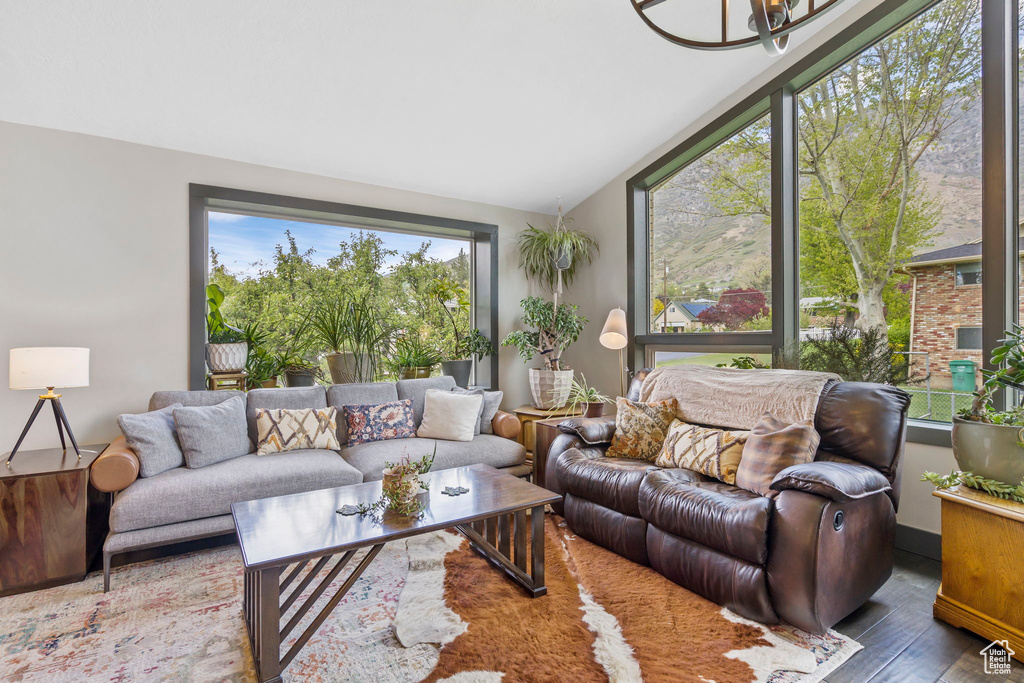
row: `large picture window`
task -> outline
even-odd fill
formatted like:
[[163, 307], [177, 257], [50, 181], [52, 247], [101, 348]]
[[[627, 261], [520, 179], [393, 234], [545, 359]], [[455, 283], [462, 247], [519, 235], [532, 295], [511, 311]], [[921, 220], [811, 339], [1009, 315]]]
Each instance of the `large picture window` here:
[[[984, 369], [1004, 332], [1017, 320], [1020, 246], [1017, 219], [1020, 114], [1017, 99], [1024, 86], [1017, 51], [1024, 34], [1017, 0], [884, 0], [823, 47], [808, 55], [627, 182], [633, 365], [703, 362], [768, 365], [823, 370], [840, 351], [863, 359], [844, 358], [845, 379], [888, 382], [912, 393], [910, 439], [949, 445], [949, 422], [972, 401], [964, 368]], [[767, 310], [748, 318], [674, 325], [687, 304], [721, 305], [728, 289], [754, 289], [764, 295]], [[703, 255], [730, 235], [759, 238], [750, 255], [734, 247], [730, 264]], [[770, 264], [754, 285], [746, 275], [758, 260]], [[954, 390], [951, 363], [959, 378]]]

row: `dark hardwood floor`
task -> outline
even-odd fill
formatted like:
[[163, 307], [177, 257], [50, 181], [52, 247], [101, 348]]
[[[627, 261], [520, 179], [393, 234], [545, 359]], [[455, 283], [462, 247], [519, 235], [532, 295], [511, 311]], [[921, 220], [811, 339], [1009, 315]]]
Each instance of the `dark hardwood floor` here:
[[969, 632], [954, 628], [932, 617], [932, 606], [940, 581], [940, 562], [897, 550], [893, 576], [870, 601], [835, 626], [836, 630], [857, 640], [865, 648], [825, 679], [830, 683], [932, 682], [957, 683], [1024, 683], [1024, 665], [1014, 660], [1012, 674], [1006, 677], [985, 674], [980, 650], [989, 642]]

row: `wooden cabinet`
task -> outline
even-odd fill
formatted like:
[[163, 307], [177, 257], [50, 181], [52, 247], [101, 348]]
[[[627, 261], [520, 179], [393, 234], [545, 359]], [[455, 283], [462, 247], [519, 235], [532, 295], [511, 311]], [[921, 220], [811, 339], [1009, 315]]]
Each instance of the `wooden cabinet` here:
[[1017, 660], [1024, 661], [1024, 566], [1024, 504], [1003, 500], [963, 486], [933, 492], [942, 500], [942, 580], [933, 608], [934, 616], [951, 625], [969, 630], [989, 640], [1007, 640]]
[[530, 405], [524, 405], [513, 410], [520, 422], [521, 428], [519, 440], [527, 450], [528, 458], [532, 458], [535, 448], [535, 422], [542, 420], [547, 420], [553, 418], [564, 418], [580, 414], [579, 411], [573, 411], [567, 406], [562, 408], [549, 410], [540, 409]]
[[550, 418], [533, 422], [535, 433], [535, 454], [533, 458], [533, 466], [532, 483], [538, 486], [544, 487], [547, 457], [551, 444], [560, 432], [557, 425], [568, 418], [564, 417]]
[[73, 452], [63, 453], [61, 449], [19, 451], [10, 467], [0, 467], [0, 596], [24, 592], [81, 580], [100, 551], [106, 532], [109, 512], [108, 495], [93, 488], [89, 483], [89, 467], [107, 444], [83, 445], [81, 461]]

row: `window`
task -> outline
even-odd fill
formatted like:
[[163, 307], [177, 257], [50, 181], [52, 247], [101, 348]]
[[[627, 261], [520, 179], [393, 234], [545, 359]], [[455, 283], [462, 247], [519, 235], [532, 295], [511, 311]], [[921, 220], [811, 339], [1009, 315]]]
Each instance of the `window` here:
[[771, 354], [766, 354], [738, 352], [716, 352], [661, 350], [653, 350], [652, 355], [647, 364], [650, 367], [661, 367], [682, 365], [729, 366], [734, 364], [749, 367], [757, 366], [764, 367], [771, 367]]
[[[322, 305], [342, 300], [358, 302], [366, 314], [360, 319], [376, 318], [387, 331], [386, 348], [401, 339], [420, 342], [426, 349], [440, 352], [444, 358], [460, 358], [455, 339], [475, 329], [492, 341], [497, 339], [497, 226], [431, 216], [223, 188], [191, 184], [190, 225], [190, 383], [194, 388], [205, 385], [206, 283], [216, 283], [226, 295], [220, 311], [231, 326], [258, 330], [269, 367], [297, 359], [320, 368], [328, 379], [325, 342], [313, 340], [308, 331], [312, 312]], [[474, 384], [497, 386], [497, 362], [486, 356], [474, 362]], [[393, 373], [388, 352], [369, 373], [378, 377]], [[441, 279], [450, 283], [450, 297], [439, 303], [432, 291]]]
[[[650, 333], [743, 331], [770, 329], [771, 276], [770, 267], [769, 118], [762, 117], [683, 168], [650, 192], [650, 325]], [[678, 303], [682, 319], [674, 319], [670, 314], [678, 312], [669, 301]]]
[[979, 262], [956, 264], [955, 269], [955, 278], [956, 286], [981, 285], [981, 263]]
[[[949, 419], [963, 406], [951, 391], [950, 361], [969, 358], [987, 364], [988, 353], [1018, 317], [1022, 241], [1018, 234], [1019, 169], [1024, 150], [1009, 146], [1024, 137], [1016, 93], [1024, 87], [1024, 67], [1016, 51], [1024, 41], [1023, 9], [1014, 0], [882, 0], [837, 35], [627, 181], [630, 269], [631, 366], [690, 358], [728, 347], [745, 347], [748, 354], [771, 354], [780, 365], [807, 367], [809, 349], [847, 330], [847, 348], [873, 348], [892, 362], [866, 362], [860, 367], [885, 369], [885, 379], [912, 392], [910, 439], [949, 446]], [[684, 322], [682, 294], [694, 266], [707, 267], [694, 252], [721, 224], [759, 219], [766, 227], [762, 251], [770, 265], [762, 290], [771, 310], [758, 324], [716, 324]], [[726, 288], [742, 284], [727, 273], [704, 278], [709, 297], [689, 297], [694, 305], [718, 305]], [[681, 311], [673, 317], [658, 305], [670, 300]], [[1012, 396], [995, 396], [1007, 406]], [[987, 22], [980, 22], [984, 2]]]
[[956, 350], [982, 350], [982, 329], [980, 326], [976, 327], [968, 327], [959, 327], [955, 329], [956, 341]]

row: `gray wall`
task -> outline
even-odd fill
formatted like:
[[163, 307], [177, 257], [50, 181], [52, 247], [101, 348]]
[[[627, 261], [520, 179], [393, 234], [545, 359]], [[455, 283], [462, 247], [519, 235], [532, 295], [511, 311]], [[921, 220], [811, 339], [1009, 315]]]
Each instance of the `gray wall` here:
[[[119, 413], [143, 411], [153, 390], [187, 387], [188, 254], [188, 183], [199, 183], [421, 213], [500, 225], [499, 330], [504, 335], [517, 323], [519, 301], [529, 290], [518, 272], [514, 247], [516, 234], [528, 222], [545, 224], [550, 216], [288, 171], [72, 133], [0, 122], [0, 355], [0, 453], [11, 449], [35, 402], [35, 392], [7, 390], [7, 349], [20, 346], [84, 346], [92, 349], [91, 387], [65, 390], [63, 402], [80, 443], [110, 440], [119, 433], [114, 419]], [[529, 401], [526, 367], [510, 347], [500, 351], [500, 376], [507, 409]], [[42, 415], [22, 448], [52, 447], [59, 444], [51, 415]]]

